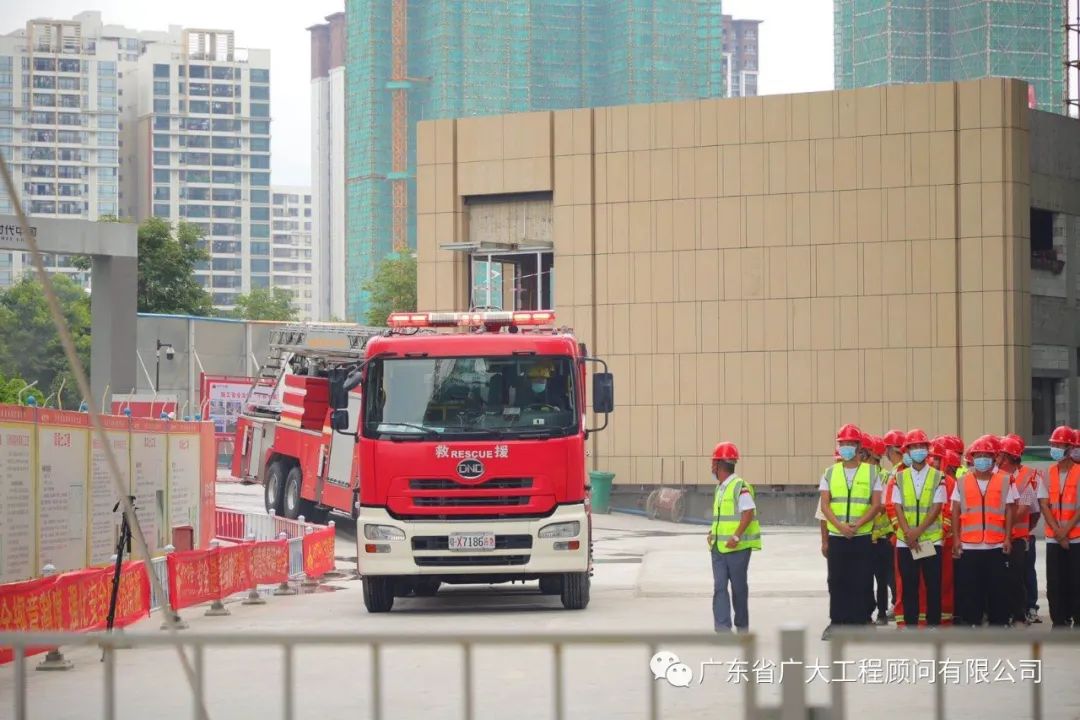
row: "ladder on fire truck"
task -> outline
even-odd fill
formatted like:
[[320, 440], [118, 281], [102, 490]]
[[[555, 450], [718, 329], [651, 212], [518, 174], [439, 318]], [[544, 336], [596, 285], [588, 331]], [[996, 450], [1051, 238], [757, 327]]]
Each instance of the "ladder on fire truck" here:
[[385, 334], [387, 330], [382, 328], [354, 325], [326, 325], [315, 323], [299, 323], [280, 326], [270, 331], [269, 354], [266, 361], [260, 368], [255, 382], [250, 389], [245, 400], [245, 408], [260, 413], [276, 414], [281, 410], [275, 403], [279, 387], [291, 360], [297, 355], [316, 357], [331, 363], [350, 363], [362, 358], [367, 341], [374, 337]]

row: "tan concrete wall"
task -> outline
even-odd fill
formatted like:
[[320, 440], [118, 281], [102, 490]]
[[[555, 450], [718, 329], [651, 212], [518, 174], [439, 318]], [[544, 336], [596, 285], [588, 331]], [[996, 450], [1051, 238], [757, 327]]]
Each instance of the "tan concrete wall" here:
[[743, 453], [742, 474], [760, 484], [811, 483], [831, 459], [836, 426], [853, 421], [871, 433], [920, 425], [932, 434], [1025, 431], [1030, 429], [1029, 148], [1026, 87], [1017, 81], [996, 80], [538, 113], [420, 123], [418, 135], [419, 304], [422, 309], [464, 308], [468, 293], [464, 257], [439, 248], [469, 236], [462, 215], [463, 196], [553, 190], [557, 315], [610, 363], [617, 380], [618, 410], [594, 447], [599, 467], [615, 471], [619, 483], [703, 483], [711, 447], [721, 439], [735, 441]]

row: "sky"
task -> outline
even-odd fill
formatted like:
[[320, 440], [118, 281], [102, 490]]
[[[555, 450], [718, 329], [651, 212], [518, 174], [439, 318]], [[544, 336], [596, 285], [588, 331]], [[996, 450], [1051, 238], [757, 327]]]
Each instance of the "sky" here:
[[[286, 185], [307, 185], [310, 181], [310, 40], [306, 27], [322, 21], [325, 16], [344, 9], [344, 0], [305, 0], [301, 2], [273, 2], [246, 0], [184, 0], [177, 2], [147, 0], [0, 0], [0, 35], [22, 28], [31, 17], [69, 18], [84, 10], [100, 10], [105, 24], [117, 24], [140, 30], [167, 30], [169, 25], [235, 30], [236, 47], [271, 49], [272, 183]], [[759, 93], [768, 94], [829, 90], [833, 86], [832, 23], [832, 0], [723, 0], [723, 11], [738, 18], [764, 20], [760, 30]]]

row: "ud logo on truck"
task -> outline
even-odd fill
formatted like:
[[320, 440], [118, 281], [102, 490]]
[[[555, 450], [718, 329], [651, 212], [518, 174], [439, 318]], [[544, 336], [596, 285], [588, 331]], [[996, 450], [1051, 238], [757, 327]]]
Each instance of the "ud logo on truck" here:
[[457, 472], [462, 479], [476, 479], [482, 476], [484, 472], [484, 466], [481, 461], [474, 459], [466, 459], [459, 462], [457, 466]]

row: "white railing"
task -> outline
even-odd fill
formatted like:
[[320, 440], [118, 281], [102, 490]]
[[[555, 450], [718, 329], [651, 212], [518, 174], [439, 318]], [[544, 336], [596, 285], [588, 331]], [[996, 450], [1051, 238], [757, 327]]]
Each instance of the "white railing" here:
[[[741, 648], [744, 657], [751, 658], [755, 655], [756, 641], [752, 634], [703, 635], [699, 633], [557, 633], [532, 631], [521, 633], [476, 632], [468, 634], [423, 632], [410, 634], [330, 632], [277, 634], [231, 633], [174, 635], [125, 633], [119, 636], [102, 633], [83, 634], [63, 633], [0, 633], [0, 647], [13, 647], [15, 671], [13, 707], [15, 720], [26, 720], [27, 714], [26, 648], [49, 646], [92, 646], [104, 650], [103, 710], [100, 716], [108, 720], [115, 719], [117, 704], [116, 669], [116, 650], [174, 646], [190, 647], [195, 680], [191, 691], [197, 718], [212, 716], [205, 699], [205, 650], [209, 647], [274, 647], [282, 649], [282, 707], [285, 720], [296, 718], [295, 685], [295, 650], [301, 647], [368, 647], [372, 651], [366, 697], [370, 698], [370, 717], [379, 720], [395, 716], [393, 709], [384, 706], [381, 652], [384, 647], [448, 645], [460, 647], [464, 656], [459, 677], [464, 718], [475, 717], [474, 648], [495, 646], [539, 646], [551, 648], [552, 717], [561, 720], [568, 714], [563, 650], [568, 646], [628, 646], [642, 649], [642, 669], [647, 670], [647, 662], [659, 648], [677, 643], [681, 645]], [[649, 678], [649, 703], [646, 717], [655, 720], [661, 717], [659, 684], [641, 672], [635, 678]], [[743, 683], [744, 720], [758, 718], [755, 683]], [[535, 674], [539, 669], [530, 665], [529, 672]], [[207, 708], [204, 715], [198, 708]]]
[[232, 542], [238, 542], [270, 540], [279, 538], [284, 531], [287, 538], [301, 537], [310, 531], [309, 528], [319, 529], [325, 526], [309, 522], [302, 516], [295, 520], [278, 516], [272, 513], [250, 512], [220, 507], [217, 507], [215, 513], [215, 533], [218, 538]]

